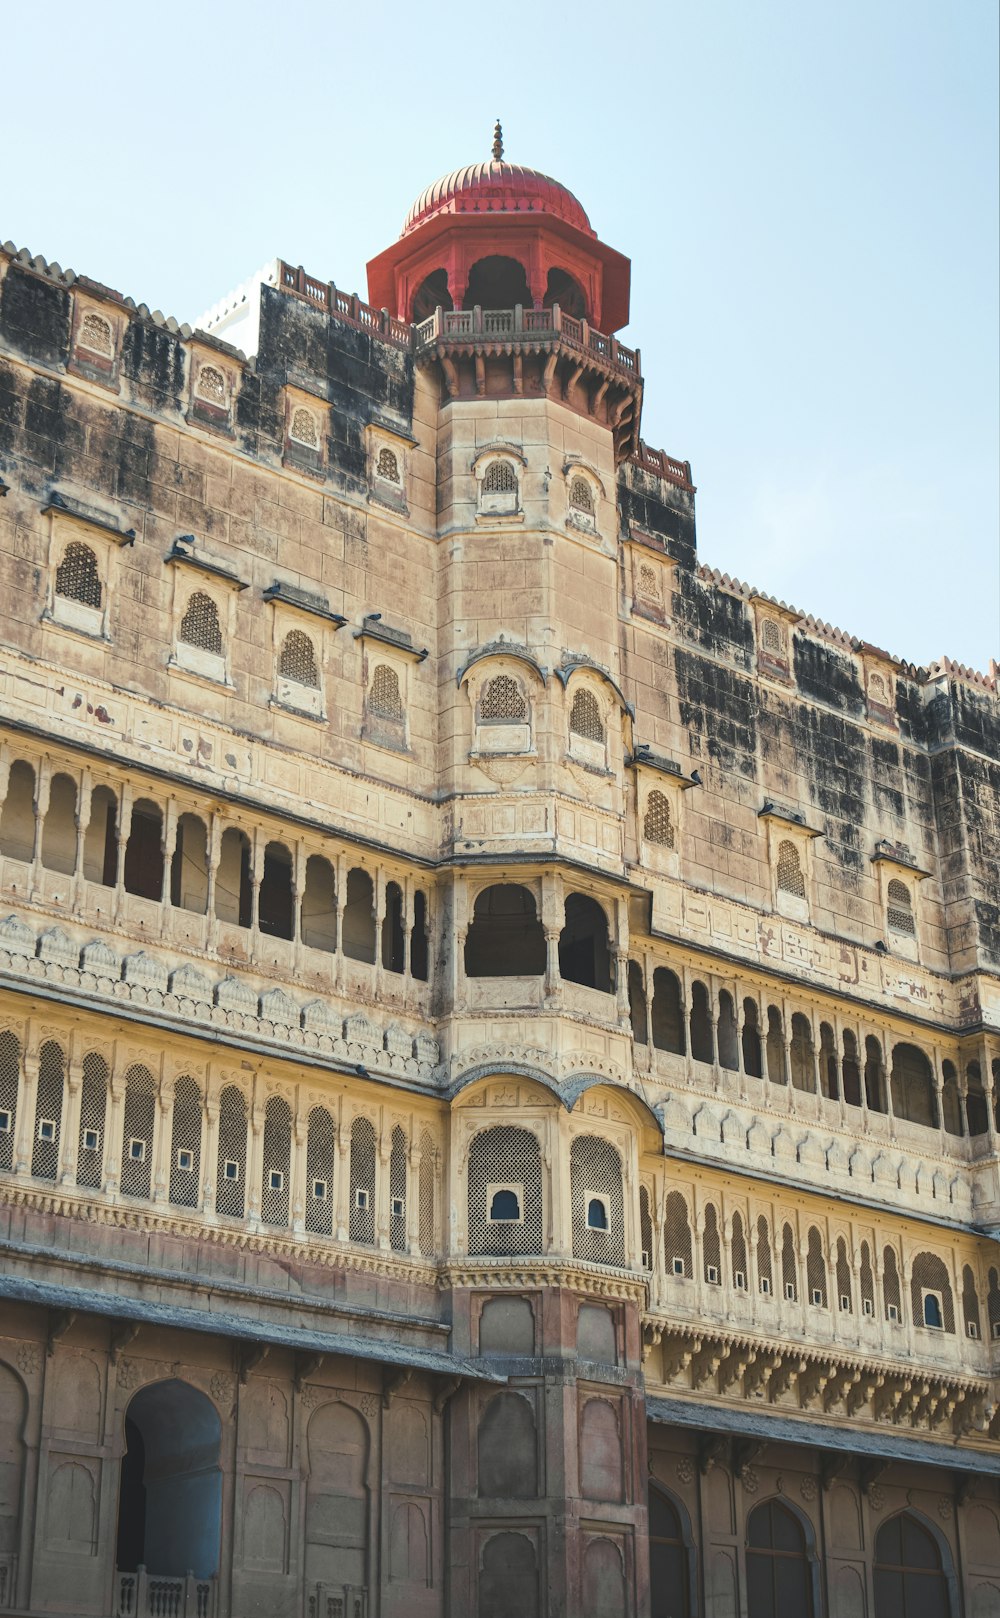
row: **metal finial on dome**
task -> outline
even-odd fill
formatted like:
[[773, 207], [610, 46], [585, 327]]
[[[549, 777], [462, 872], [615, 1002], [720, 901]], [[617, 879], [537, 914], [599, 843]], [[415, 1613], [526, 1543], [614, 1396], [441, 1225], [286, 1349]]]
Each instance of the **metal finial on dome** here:
[[492, 154], [493, 160], [498, 162], [502, 160], [504, 153], [502, 127], [499, 119], [497, 119], [494, 129], [494, 136], [492, 150]]

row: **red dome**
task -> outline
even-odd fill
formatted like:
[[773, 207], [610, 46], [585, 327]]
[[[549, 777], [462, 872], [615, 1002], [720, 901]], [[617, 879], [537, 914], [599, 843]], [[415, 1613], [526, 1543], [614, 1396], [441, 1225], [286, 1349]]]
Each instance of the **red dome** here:
[[533, 169], [496, 160], [465, 166], [438, 180], [424, 190], [409, 211], [401, 235], [405, 236], [428, 219], [445, 214], [540, 214], [557, 217], [591, 237], [596, 235], [580, 202], [568, 189], [553, 179]]

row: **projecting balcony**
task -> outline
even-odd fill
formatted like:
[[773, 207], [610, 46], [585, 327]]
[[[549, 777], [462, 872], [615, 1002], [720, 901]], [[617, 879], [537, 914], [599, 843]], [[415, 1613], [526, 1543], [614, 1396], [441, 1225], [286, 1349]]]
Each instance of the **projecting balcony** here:
[[216, 1577], [198, 1578], [189, 1573], [185, 1576], [156, 1575], [141, 1566], [134, 1572], [116, 1572], [116, 1618], [216, 1618]]
[[414, 328], [417, 364], [435, 359], [440, 363], [449, 397], [550, 396], [555, 386], [563, 401], [613, 428], [619, 458], [637, 450], [642, 384], [639, 353], [560, 309], [559, 304], [537, 309], [518, 305], [510, 309], [485, 309], [481, 307], [451, 311], [438, 307], [434, 314]]

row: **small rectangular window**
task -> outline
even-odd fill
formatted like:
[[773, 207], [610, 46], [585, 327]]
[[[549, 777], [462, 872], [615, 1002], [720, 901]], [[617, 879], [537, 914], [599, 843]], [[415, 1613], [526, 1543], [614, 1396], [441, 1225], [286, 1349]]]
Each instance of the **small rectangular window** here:
[[223, 1178], [227, 1181], [234, 1182], [239, 1180], [239, 1164], [234, 1160], [226, 1160], [224, 1164], [223, 1173]]
[[992, 1334], [995, 1339], [1000, 1339], [1000, 1321], [994, 1321], [992, 1325]]
[[887, 1307], [887, 1317], [891, 1322], [898, 1323], [900, 1318], [898, 1307], [894, 1304], [890, 1303]]
[[747, 1291], [746, 1275], [743, 1271], [738, 1270], [734, 1272], [734, 1283], [737, 1289]]
[[786, 1300], [791, 1301], [796, 1301], [796, 1293], [795, 1284], [792, 1282], [786, 1282], [784, 1291]]
[[866, 1298], [863, 1302], [863, 1312], [866, 1317], [873, 1317], [874, 1313], [874, 1307], [872, 1301]]
[[683, 1258], [679, 1256], [674, 1256], [672, 1262], [673, 1275], [680, 1277], [684, 1277], [685, 1273], [685, 1263]]
[[821, 1288], [812, 1288], [811, 1301], [814, 1306], [823, 1306], [823, 1296]]
[[315, 1200], [326, 1200], [328, 1195], [328, 1189], [327, 1182], [322, 1179], [314, 1179], [312, 1187], [312, 1195]]
[[967, 1322], [967, 1332], [970, 1339], [978, 1339], [979, 1335], [979, 1328], [976, 1322], [971, 1320]]
[[144, 1162], [146, 1155], [146, 1143], [144, 1139], [136, 1138], [131, 1138], [129, 1142], [129, 1150], [128, 1154], [130, 1159], [135, 1162]]
[[355, 1197], [356, 1207], [360, 1210], [366, 1210], [369, 1206], [369, 1193], [367, 1189], [363, 1188], [357, 1188]]
[[11, 1111], [4, 1110], [0, 1112], [0, 1133], [10, 1133], [12, 1128], [12, 1120]]
[[643, 1249], [641, 1253], [641, 1259], [642, 1267], [648, 1270], [652, 1268], [651, 1255], [648, 1250]]
[[83, 1131], [82, 1144], [82, 1149], [86, 1151], [98, 1151], [100, 1144], [100, 1133], [97, 1129], [88, 1128]]
[[185, 1172], [190, 1172], [193, 1168], [193, 1155], [191, 1151], [186, 1149], [179, 1149], [177, 1153], [176, 1164], [178, 1170]]
[[405, 1203], [403, 1198], [397, 1197], [391, 1198], [391, 1216], [397, 1218], [403, 1217], [405, 1212]]
[[49, 1119], [40, 1119], [38, 1126], [38, 1140], [45, 1142], [54, 1142], [56, 1134], [56, 1125], [54, 1121]]
[[840, 1297], [840, 1308], [842, 1312], [851, 1312], [851, 1302], [849, 1294], [842, 1294]]
[[719, 1282], [719, 1275], [718, 1268], [713, 1265], [706, 1265], [706, 1278], [709, 1284], [717, 1285]]
[[274, 1170], [270, 1170], [268, 1178], [268, 1186], [271, 1191], [280, 1192], [284, 1189], [284, 1175], [282, 1171]]
[[761, 1277], [760, 1286], [761, 1293], [767, 1296], [771, 1296], [772, 1287], [770, 1278], [766, 1277]]

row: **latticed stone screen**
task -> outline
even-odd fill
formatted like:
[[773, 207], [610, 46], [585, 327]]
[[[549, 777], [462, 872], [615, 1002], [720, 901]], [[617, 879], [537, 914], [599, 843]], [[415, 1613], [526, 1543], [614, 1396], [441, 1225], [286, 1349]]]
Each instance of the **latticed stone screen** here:
[[785, 1224], [783, 1228], [782, 1241], [782, 1283], [785, 1298], [789, 1301], [796, 1301], [798, 1294], [797, 1261], [794, 1235], [790, 1225]]
[[652, 1269], [653, 1259], [653, 1229], [650, 1211], [650, 1195], [647, 1186], [641, 1185], [639, 1193], [640, 1238], [643, 1257], [642, 1261], [644, 1269], [648, 1271]]
[[805, 886], [799, 853], [794, 843], [788, 840], [783, 840], [778, 844], [777, 883], [778, 889], [798, 898], [805, 898]]
[[102, 601], [102, 589], [97, 559], [92, 549], [84, 544], [74, 541], [67, 546], [56, 572], [55, 587], [56, 595], [93, 608], [100, 608]]
[[867, 1241], [863, 1241], [861, 1245], [860, 1276], [860, 1291], [862, 1303], [862, 1312], [868, 1316], [874, 1316], [875, 1310], [875, 1295], [874, 1278], [869, 1245]]
[[384, 447], [379, 452], [376, 468], [377, 476], [385, 481], [398, 485], [400, 481], [399, 468], [396, 454], [390, 448]]
[[376, 1141], [374, 1127], [368, 1119], [356, 1118], [351, 1129], [350, 1162], [350, 1240], [372, 1246], [375, 1239], [375, 1209]]
[[236, 1087], [230, 1086], [223, 1091], [220, 1101], [216, 1201], [217, 1211], [225, 1216], [239, 1218], [243, 1216], [245, 1207], [245, 1183], [247, 1152], [247, 1123], [245, 1098]]
[[[577, 1136], [571, 1147], [571, 1183], [574, 1256], [597, 1263], [623, 1266], [625, 1262], [624, 1219], [621, 1157], [612, 1143], [595, 1136]], [[595, 1228], [588, 1222], [589, 1204], [595, 1196], [603, 1199], [606, 1208], [607, 1228]]]
[[150, 1193], [156, 1100], [153, 1075], [147, 1067], [137, 1064], [130, 1067], [126, 1073], [121, 1163], [121, 1189], [124, 1194], [148, 1200]]
[[945, 1331], [954, 1334], [955, 1330], [954, 1309], [951, 1285], [946, 1265], [940, 1257], [928, 1252], [919, 1252], [914, 1259], [911, 1274], [911, 1306], [913, 1323], [924, 1323], [923, 1293], [928, 1288], [942, 1295], [943, 1326]]
[[421, 1156], [419, 1175], [419, 1242], [422, 1255], [429, 1256], [435, 1252], [435, 1189], [436, 1167], [434, 1144], [429, 1134], [422, 1134], [420, 1146]]
[[484, 687], [480, 697], [478, 718], [481, 723], [523, 723], [527, 718], [527, 705], [517, 681], [508, 674], [500, 674], [488, 681]]
[[973, 1270], [967, 1264], [962, 1271], [962, 1313], [967, 1335], [971, 1324], [974, 1328], [974, 1336], [982, 1337], [982, 1326], [979, 1300]]
[[188, 1076], [182, 1076], [176, 1080], [171, 1131], [171, 1147], [169, 1199], [172, 1204], [185, 1207], [198, 1207], [200, 1200], [201, 1146], [203, 1113], [201, 1092], [195, 1080]]
[[[496, 1126], [477, 1135], [470, 1145], [468, 1173], [468, 1235], [470, 1256], [540, 1255], [543, 1251], [541, 1159], [538, 1139], [528, 1131], [509, 1126]], [[488, 1187], [498, 1185], [523, 1187], [520, 1203], [520, 1220], [491, 1220]]]
[[222, 656], [223, 647], [217, 607], [214, 601], [205, 592], [197, 591], [190, 597], [182, 618], [178, 634], [179, 641], [218, 656]]
[[826, 1270], [822, 1240], [819, 1230], [815, 1226], [809, 1228], [807, 1248], [807, 1277], [808, 1297], [810, 1304], [818, 1302], [826, 1308], [828, 1302]]
[[103, 1182], [105, 1133], [109, 1072], [107, 1062], [96, 1053], [88, 1053], [83, 1060], [80, 1123], [76, 1181], [80, 1187], [100, 1188]]
[[713, 1203], [707, 1203], [705, 1209], [705, 1223], [703, 1237], [704, 1278], [708, 1282], [718, 1283], [721, 1279], [721, 1247], [717, 1211]]
[[318, 1234], [331, 1235], [333, 1230], [334, 1196], [335, 1136], [332, 1117], [325, 1107], [314, 1107], [309, 1116], [307, 1138], [307, 1181], [305, 1202], [307, 1230]]
[[395, 670], [384, 664], [380, 664], [374, 669], [368, 701], [368, 710], [371, 715], [394, 722], [401, 722], [405, 716], [398, 675]]
[[898, 879], [893, 879], [888, 883], [887, 896], [887, 925], [894, 932], [915, 936], [915, 923], [910, 892], [906, 885]]
[[0, 1132], [0, 1170], [11, 1170], [13, 1162], [13, 1153], [16, 1136], [18, 1095], [21, 1053], [19, 1042], [12, 1031], [6, 1030], [0, 1032], [0, 1113], [6, 1114], [6, 1128]]
[[218, 368], [210, 365], [203, 365], [199, 371], [196, 391], [201, 398], [221, 407], [225, 404], [226, 393], [224, 376]]
[[289, 1218], [289, 1191], [291, 1144], [291, 1115], [288, 1103], [284, 1098], [272, 1096], [267, 1102], [263, 1137], [263, 1162], [261, 1192], [261, 1213], [263, 1222], [275, 1226], [287, 1226]]
[[837, 1302], [839, 1308], [844, 1309], [848, 1312], [853, 1312], [853, 1293], [851, 1272], [845, 1240], [841, 1237], [837, 1240], [836, 1261]]
[[781, 626], [773, 619], [765, 618], [761, 627], [761, 638], [764, 649], [779, 656], [784, 654], [785, 647], [784, 636]]
[[1000, 1272], [995, 1268], [991, 1267], [988, 1273], [988, 1283], [987, 1308], [991, 1338], [997, 1337], [1000, 1333]]
[[675, 836], [668, 799], [662, 792], [655, 790], [648, 795], [643, 825], [644, 838], [650, 843], [672, 849], [675, 843]]
[[585, 688], [575, 693], [572, 705], [569, 724], [570, 732], [593, 742], [603, 743], [605, 738], [600, 706], [594, 694]]
[[739, 1212], [735, 1212], [732, 1220], [731, 1249], [733, 1284], [744, 1291], [747, 1287], [747, 1247], [743, 1219]]
[[397, 1125], [392, 1132], [390, 1160], [390, 1244], [392, 1251], [406, 1251], [406, 1230], [407, 1146], [405, 1134]]
[[757, 1221], [756, 1263], [757, 1267], [758, 1284], [763, 1292], [773, 1292], [773, 1274], [770, 1235], [767, 1219], [762, 1214]]
[[518, 489], [518, 479], [513, 466], [507, 461], [498, 460], [493, 462], [487, 470], [483, 480], [483, 486], [484, 492], [493, 494], [497, 493], [516, 494]]
[[86, 312], [79, 328], [78, 345], [93, 353], [108, 357], [113, 356], [113, 344], [112, 331], [110, 323], [94, 312]]
[[319, 445], [319, 435], [316, 420], [313, 412], [304, 407], [298, 407], [292, 412], [290, 427], [290, 437], [297, 442], [311, 449], [317, 449]]
[[[665, 1211], [666, 1219], [665, 1228], [664, 1257], [666, 1272], [670, 1275], [681, 1274], [688, 1279], [693, 1279], [692, 1237], [687, 1204], [683, 1195], [677, 1190], [668, 1192]], [[679, 1273], [675, 1264], [676, 1259], [680, 1261], [681, 1267]]]
[[58, 1173], [64, 1087], [64, 1057], [60, 1046], [55, 1041], [47, 1041], [40, 1050], [34, 1134], [31, 1163], [31, 1172], [34, 1177], [55, 1180]]
[[571, 480], [569, 499], [570, 506], [578, 511], [593, 516], [595, 509], [593, 490], [587, 479], [581, 476], [576, 476]]
[[293, 630], [285, 638], [282, 644], [279, 661], [279, 676], [308, 688], [319, 688], [319, 678], [314, 646], [309, 636], [299, 630]]
[[883, 1262], [883, 1287], [886, 1315], [888, 1319], [890, 1307], [894, 1308], [898, 1319], [902, 1319], [901, 1293], [898, 1263], [895, 1249], [887, 1244], [884, 1249]]

